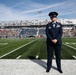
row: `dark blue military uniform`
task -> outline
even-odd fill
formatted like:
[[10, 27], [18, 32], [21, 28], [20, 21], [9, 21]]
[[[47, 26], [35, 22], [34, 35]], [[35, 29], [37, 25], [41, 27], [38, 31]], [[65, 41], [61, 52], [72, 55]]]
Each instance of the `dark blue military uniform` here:
[[[61, 69], [61, 60], [60, 56], [61, 48], [62, 40], [61, 42], [62, 32], [62, 25], [58, 22], [55, 23], [55, 24], [52, 22], [50, 22], [50, 23], [46, 25], [46, 34], [47, 38], [46, 42], [47, 46], [47, 59], [48, 57], [47, 64], [47, 69], [50, 70], [52, 65], [52, 60], [53, 50], [55, 50], [56, 61], [57, 67], [60, 71]], [[53, 43], [52, 41], [53, 39], [57, 39], [57, 43]]]

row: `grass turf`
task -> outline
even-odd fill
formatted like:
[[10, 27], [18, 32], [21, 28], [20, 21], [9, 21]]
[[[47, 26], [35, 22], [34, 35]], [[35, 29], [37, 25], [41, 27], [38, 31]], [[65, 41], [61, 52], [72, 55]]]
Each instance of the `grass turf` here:
[[[35, 59], [37, 54], [38, 56], [39, 54], [39, 59], [46, 59], [47, 58], [47, 54], [46, 39], [44, 38], [40, 38], [42, 39], [37, 39], [37, 40], [33, 42], [28, 45], [21, 48], [13, 52], [8, 55], [3, 57], [2, 59], [15, 59], [19, 56], [21, 55], [20, 59]], [[36, 39], [37, 38], [33, 38], [31, 39], [0, 39], [0, 43], [9, 43], [6, 45], [0, 45], [0, 56], [9, 52], [13, 50], [14, 49], [15, 49], [25, 44], [27, 44], [27, 43], [32, 41]], [[74, 59], [73, 55], [76, 56], [76, 50], [69, 47], [65, 45], [62, 45], [61, 58], [64, 59]], [[75, 41], [76, 38], [62, 38], [63, 43], [65, 44], [66, 42], [71, 43], [72, 42], [76, 43], [76, 39]], [[73, 45], [70, 44], [71, 46], [76, 48], [76, 45], [74, 44], [75, 45], [71, 44]]]

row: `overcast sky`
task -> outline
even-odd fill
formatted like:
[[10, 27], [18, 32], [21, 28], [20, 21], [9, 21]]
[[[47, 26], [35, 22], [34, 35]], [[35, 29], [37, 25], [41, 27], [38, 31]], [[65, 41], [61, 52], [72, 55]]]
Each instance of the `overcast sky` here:
[[40, 17], [40, 13], [39, 15], [38, 11], [42, 11], [41, 15], [41, 19], [49, 19], [48, 13], [52, 11], [57, 11], [59, 13], [58, 18], [61, 19], [74, 19], [75, 18], [76, 20], [76, 0], [0, 0], [0, 20], [25, 20], [29, 19], [30, 20], [35, 19], [39, 19]]

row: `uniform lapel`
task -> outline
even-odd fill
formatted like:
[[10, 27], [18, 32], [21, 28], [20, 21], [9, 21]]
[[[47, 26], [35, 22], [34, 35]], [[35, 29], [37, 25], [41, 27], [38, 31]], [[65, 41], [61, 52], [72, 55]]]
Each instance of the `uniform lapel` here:
[[55, 27], [56, 29], [57, 27], [57, 21]]
[[52, 28], [53, 30], [53, 26], [52, 21], [50, 25]]
[[50, 27], [53, 28], [52, 22], [50, 22]]

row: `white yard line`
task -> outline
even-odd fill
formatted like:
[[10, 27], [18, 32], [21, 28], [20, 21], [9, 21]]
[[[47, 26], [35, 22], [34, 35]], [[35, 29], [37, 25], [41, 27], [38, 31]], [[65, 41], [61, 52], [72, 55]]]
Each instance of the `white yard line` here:
[[16, 59], [18, 59], [22, 56], [20, 54]]
[[67, 46], [75, 50], [76, 50], [76, 48], [73, 47], [69, 45], [67, 45], [63, 43], [63, 45]]
[[72, 57], [76, 59], [76, 56], [73, 55]]
[[34, 40], [28, 43], [17, 48], [1, 56], [0, 57], [1, 58], [7, 55], [9, 55], [9, 54], [14, 52], [15, 51], [16, 51], [21, 48], [28, 45], [33, 42], [37, 40], [38, 39]]
[[7, 45], [9, 43], [0, 43], [0, 45]]

